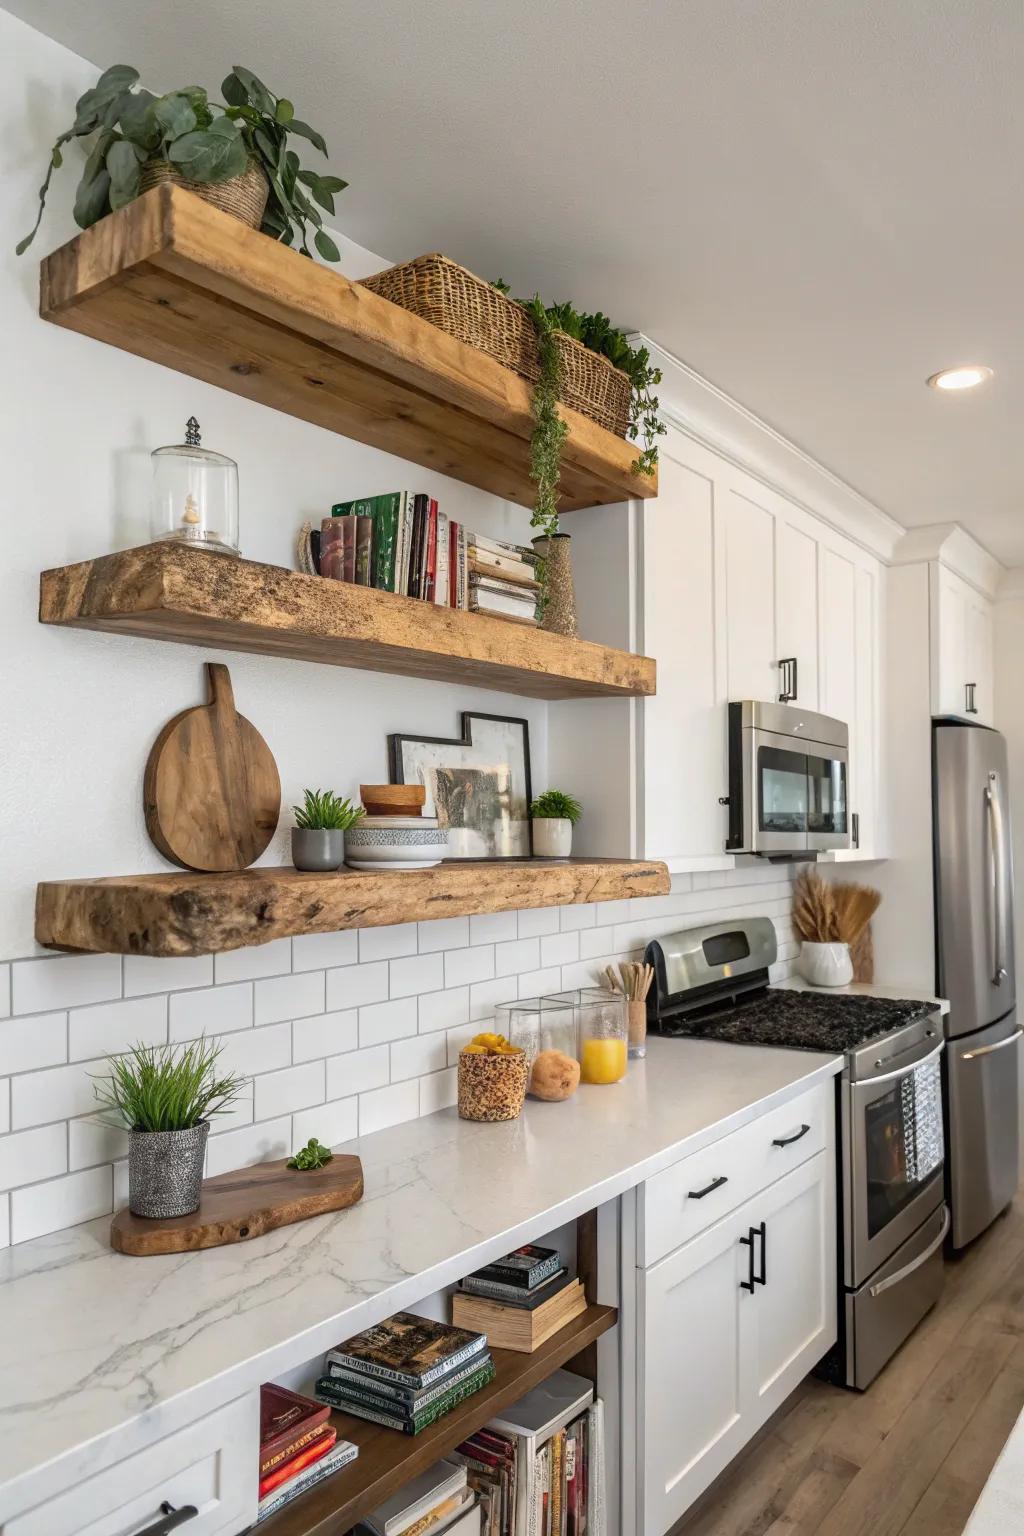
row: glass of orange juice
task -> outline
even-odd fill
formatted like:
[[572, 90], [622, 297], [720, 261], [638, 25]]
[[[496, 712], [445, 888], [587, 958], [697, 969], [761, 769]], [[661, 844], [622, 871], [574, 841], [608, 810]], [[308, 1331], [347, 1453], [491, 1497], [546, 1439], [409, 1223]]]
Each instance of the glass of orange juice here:
[[560, 998], [573, 1001], [576, 1021], [576, 1042], [582, 1082], [598, 1085], [610, 1084], [620, 1081], [626, 1074], [628, 1059], [628, 1018], [626, 1000], [622, 995], [598, 988], [584, 988], [570, 994], [559, 994]]

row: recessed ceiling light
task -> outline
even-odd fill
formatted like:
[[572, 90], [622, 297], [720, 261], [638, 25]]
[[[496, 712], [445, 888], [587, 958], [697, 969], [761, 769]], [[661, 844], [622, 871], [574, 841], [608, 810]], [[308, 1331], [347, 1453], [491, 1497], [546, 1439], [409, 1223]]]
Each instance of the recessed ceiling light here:
[[989, 380], [993, 375], [993, 369], [984, 365], [962, 365], [941, 371], [926, 379], [927, 384], [934, 389], [942, 391], [957, 391], [971, 389]]

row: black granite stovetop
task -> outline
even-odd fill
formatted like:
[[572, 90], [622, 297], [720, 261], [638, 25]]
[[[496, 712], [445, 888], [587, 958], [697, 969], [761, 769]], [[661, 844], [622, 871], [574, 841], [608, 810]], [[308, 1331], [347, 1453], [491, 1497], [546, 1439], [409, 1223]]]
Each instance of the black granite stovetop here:
[[843, 1052], [870, 1039], [891, 1032], [934, 1011], [935, 1005], [927, 1002], [856, 995], [829, 995], [821, 993], [769, 989], [738, 1001], [732, 1001], [717, 1011], [697, 1011], [663, 1018], [657, 1028], [661, 1034], [819, 1051]]

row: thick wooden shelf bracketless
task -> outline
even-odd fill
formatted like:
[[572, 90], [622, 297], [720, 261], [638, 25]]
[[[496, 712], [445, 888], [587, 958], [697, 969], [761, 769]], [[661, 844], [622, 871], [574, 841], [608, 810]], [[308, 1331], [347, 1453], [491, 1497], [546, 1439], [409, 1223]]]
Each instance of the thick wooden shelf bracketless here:
[[422, 677], [546, 698], [651, 695], [656, 690], [654, 660], [477, 613], [451, 609], [369, 588], [162, 542], [43, 572], [40, 590], [41, 622]]
[[43, 882], [37, 887], [35, 936], [41, 945], [72, 951], [170, 956], [211, 954], [301, 934], [380, 926], [452, 916], [668, 894], [672, 886], [666, 865], [660, 862], [581, 859], [563, 860], [451, 861], [420, 871], [304, 873], [290, 867], [253, 869], [221, 875], [187, 872]]
[[[93, 225], [42, 262], [40, 309], [43, 318], [519, 503], [532, 507], [536, 489], [529, 476], [529, 440], [533, 430], [532, 385], [484, 354], [340, 274], [253, 230], [184, 189], [165, 183]], [[559, 407], [570, 429], [563, 451], [561, 507], [566, 510], [657, 495], [657, 478], [632, 473], [637, 447], [569, 408]]]

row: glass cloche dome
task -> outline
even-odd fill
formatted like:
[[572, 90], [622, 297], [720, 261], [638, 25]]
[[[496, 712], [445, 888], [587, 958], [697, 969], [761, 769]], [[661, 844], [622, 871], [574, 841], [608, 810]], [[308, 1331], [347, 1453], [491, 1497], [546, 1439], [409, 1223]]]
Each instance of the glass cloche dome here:
[[153, 466], [153, 496], [151, 514], [151, 537], [152, 541], [167, 540], [238, 556], [238, 470], [235, 460], [200, 446], [200, 425], [194, 416], [187, 421], [185, 443], [157, 448], [151, 455]]

